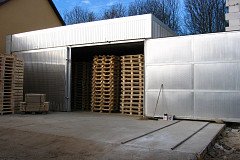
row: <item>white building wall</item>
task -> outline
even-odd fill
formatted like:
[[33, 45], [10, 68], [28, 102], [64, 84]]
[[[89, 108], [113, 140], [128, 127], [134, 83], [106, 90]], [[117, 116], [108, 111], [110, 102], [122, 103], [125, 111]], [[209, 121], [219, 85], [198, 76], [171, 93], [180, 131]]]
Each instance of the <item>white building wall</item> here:
[[174, 33], [152, 15], [150, 14], [145, 15], [135, 16], [98, 21], [78, 24], [48, 29], [29, 32], [17, 34], [12, 35], [12, 39], [11, 52], [15, 52], [40, 49], [67, 46], [87, 44], [102, 43], [120, 41], [145, 39], [170, 36], [176, 35]]

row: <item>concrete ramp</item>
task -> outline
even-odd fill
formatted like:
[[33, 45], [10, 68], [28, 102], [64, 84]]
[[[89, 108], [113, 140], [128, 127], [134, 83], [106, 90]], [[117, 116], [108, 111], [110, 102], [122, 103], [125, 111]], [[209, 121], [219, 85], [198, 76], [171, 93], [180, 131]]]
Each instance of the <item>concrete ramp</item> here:
[[166, 156], [166, 153], [170, 153], [174, 154], [183, 158], [192, 157], [188, 159], [194, 159], [198, 157], [203, 157], [207, 149], [224, 127], [224, 124], [218, 124], [206, 122], [188, 121], [176, 121], [171, 124], [165, 128], [160, 128], [154, 132], [143, 136], [139, 136], [139, 138], [134, 139], [130, 139], [127, 141], [123, 142], [126, 147], [138, 147], [151, 150], [164, 150]]

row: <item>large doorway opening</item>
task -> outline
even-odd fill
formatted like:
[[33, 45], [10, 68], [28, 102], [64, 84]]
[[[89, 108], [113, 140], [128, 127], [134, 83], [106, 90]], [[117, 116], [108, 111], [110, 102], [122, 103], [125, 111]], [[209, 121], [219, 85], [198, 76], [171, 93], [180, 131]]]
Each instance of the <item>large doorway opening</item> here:
[[[140, 42], [125, 43], [117, 44], [111, 44], [105, 45], [89, 46], [72, 48], [71, 55], [72, 60], [71, 71], [71, 111], [92, 111], [93, 104], [93, 99], [99, 96], [93, 93], [98, 92], [98, 88], [94, 90], [94, 83], [98, 84], [97, 80], [93, 78], [96, 75], [92, 72], [95, 72], [94, 67], [96, 61], [96, 57], [107, 56], [112, 56], [116, 57], [119, 61], [119, 74], [114, 73], [114, 77], [120, 81], [115, 82], [116, 88], [120, 88], [119, 89], [118, 93], [116, 93], [114, 98], [117, 99], [115, 105], [117, 109], [114, 111], [120, 112], [121, 108], [121, 97], [123, 77], [121, 76], [122, 66], [121, 60], [122, 56], [132, 55], [139, 55], [144, 53], [144, 41]], [[133, 101], [137, 98], [131, 97], [131, 105], [133, 105]], [[106, 81], [109, 75], [104, 74]], [[104, 95], [103, 99], [108, 99], [108, 96]], [[137, 61], [134, 65], [138, 65]], [[142, 103], [141, 99], [138, 103]], [[129, 89], [133, 89], [132, 87]], [[131, 74], [131, 72], [128, 73]], [[135, 89], [138, 90], [138, 88]], [[100, 71], [103, 72], [105, 71]], [[103, 111], [105, 110], [100, 110]]]

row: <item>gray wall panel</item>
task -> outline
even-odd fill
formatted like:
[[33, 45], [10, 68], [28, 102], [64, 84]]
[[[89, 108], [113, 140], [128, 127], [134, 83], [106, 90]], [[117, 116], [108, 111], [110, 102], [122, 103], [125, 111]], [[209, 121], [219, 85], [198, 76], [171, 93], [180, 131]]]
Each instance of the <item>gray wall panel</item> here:
[[196, 117], [200, 117], [204, 118], [204, 117], [213, 119], [218, 118], [238, 118], [240, 117], [239, 113], [240, 99], [240, 92], [236, 93], [226, 92], [212, 92], [214, 93], [208, 92], [196, 92], [195, 95], [195, 105], [194, 112], [195, 112], [194, 116]]
[[19, 52], [15, 54], [24, 60], [24, 93], [37, 93], [46, 94], [47, 99], [50, 103], [50, 109], [56, 111], [66, 111], [65, 100], [65, 81], [66, 83], [65, 74], [66, 66], [67, 48], [61, 48], [59, 49], [43, 50], [24, 52]]
[[[160, 94], [159, 103], [156, 109], [156, 112], [155, 116], [161, 116], [165, 113], [171, 114], [173, 115], [177, 115], [181, 117], [191, 118], [193, 115], [193, 93], [188, 91], [169, 91], [165, 90]], [[146, 107], [147, 116], [153, 116], [154, 114], [155, 109], [158, 95], [159, 93], [159, 91], [148, 91], [150, 92], [146, 92], [146, 101], [145, 101], [147, 108]]]
[[146, 89], [160, 89], [161, 84], [163, 84], [165, 89], [191, 89], [193, 88], [192, 81], [192, 66], [188, 64], [189, 65], [173, 65], [153, 66], [147, 66], [146, 79]]
[[[168, 106], [169, 114], [174, 114], [178, 117], [190, 117], [190, 119], [201, 119], [206, 120], [218, 118], [227, 121], [236, 122], [240, 122], [240, 44], [240, 32], [228, 32], [224, 33], [220, 33], [167, 38], [147, 40], [145, 43], [145, 107], [145, 116], [153, 116], [153, 108], [160, 86], [159, 82], [164, 84], [163, 94], [167, 95], [165, 99], [161, 99], [159, 103], [164, 103], [164, 105]], [[157, 111], [157, 115], [163, 115], [163, 111]], [[185, 93], [191, 93], [191, 96], [190, 96]]]
[[[145, 62], [148, 64], [157, 64], [173, 62], [189, 62], [193, 61], [192, 48], [192, 41], [191, 37], [186, 37], [188, 38], [183, 37], [179, 37], [177, 38], [157, 39], [152, 40], [148, 40], [146, 44], [146, 50], [145, 48], [146, 54]], [[149, 53], [150, 55], [147, 54]]]
[[195, 64], [194, 69], [195, 73], [194, 82], [194, 87], [195, 89], [204, 90], [240, 90], [240, 63], [216, 63], [212, 64]]
[[17, 52], [30, 50], [51, 48], [67, 46], [88, 44], [101, 43], [105, 43], [119, 41], [137, 40], [142, 39], [155, 38], [171, 36], [176, 36], [168, 27], [158, 20], [151, 14], [145, 14], [147, 15], [142, 15], [112, 19], [78, 24], [59, 27], [23, 33], [16, 34], [12, 35], [12, 47], [11, 45], [12, 52]]
[[221, 34], [213, 34], [209, 36], [208, 34], [204, 35], [194, 36], [192, 36], [193, 40], [193, 47], [194, 57], [195, 61], [216, 61], [235, 60], [240, 60], [240, 56], [239, 52], [240, 48], [240, 39], [239, 34], [229, 33], [231, 34], [223, 34], [219, 33]]

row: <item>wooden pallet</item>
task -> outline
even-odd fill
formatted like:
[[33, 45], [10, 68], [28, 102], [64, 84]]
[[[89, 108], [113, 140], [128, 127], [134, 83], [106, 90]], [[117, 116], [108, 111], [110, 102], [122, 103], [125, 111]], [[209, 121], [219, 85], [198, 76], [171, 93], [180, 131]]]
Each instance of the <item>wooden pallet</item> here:
[[[44, 113], [48, 113], [49, 111], [49, 102], [44, 102], [45, 100], [45, 95], [39, 95], [35, 96], [33, 95], [29, 95], [31, 96], [27, 99], [31, 102], [27, 103], [29, 102], [21, 102], [20, 105], [20, 112], [23, 114], [29, 113], [34, 114], [39, 113], [43, 114]], [[43, 102], [36, 102], [36, 98], [41, 101]], [[25, 98], [26, 100], [26, 96], [25, 94]]]
[[15, 57], [15, 73], [14, 77], [15, 75], [14, 91], [14, 108], [15, 112], [20, 112], [20, 102], [24, 101], [23, 100], [23, 86], [24, 70], [24, 65], [23, 60], [19, 59]]
[[93, 60], [93, 66], [92, 87], [92, 111], [95, 112], [107, 112], [111, 113], [111, 112], [119, 110], [118, 106], [119, 102], [119, 95], [120, 69], [120, 58], [112, 55], [104, 55], [102, 56], [95, 56]]
[[91, 81], [90, 83], [91, 75], [91, 63], [83, 61], [79, 62], [73, 62], [72, 79], [72, 109], [75, 110], [84, 110], [86, 111], [91, 110], [91, 99], [90, 95], [91, 91]]
[[1, 115], [8, 114], [13, 114], [14, 112], [14, 91], [15, 73], [16, 57], [11, 55], [1, 55], [0, 58], [1, 69], [0, 70], [0, 86], [1, 90], [0, 107], [0, 111]]
[[144, 59], [143, 55], [128, 55], [126, 56], [122, 56], [121, 59], [121, 112], [122, 114], [135, 115], [142, 115], [143, 113], [143, 103], [144, 83], [144, 67], [143, 69], [144, 63]]

